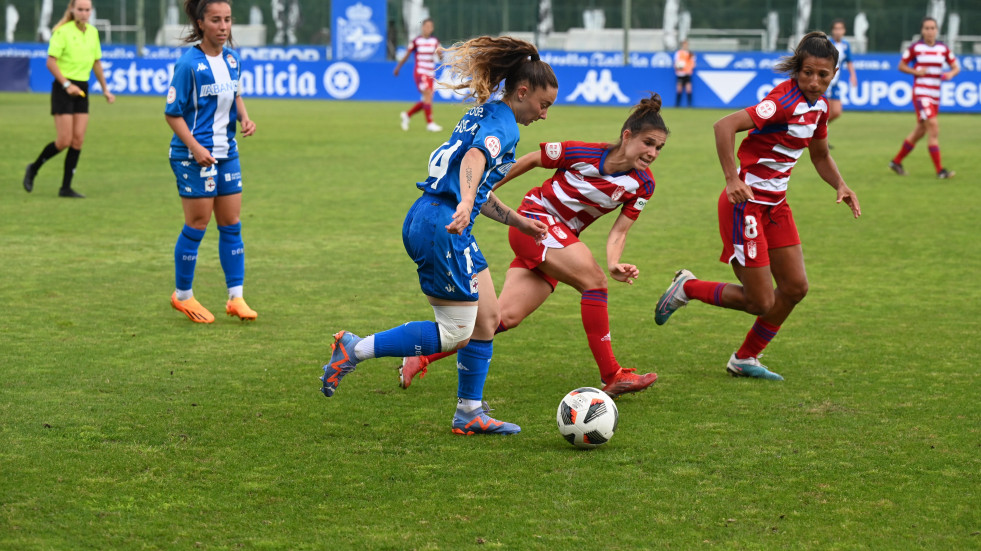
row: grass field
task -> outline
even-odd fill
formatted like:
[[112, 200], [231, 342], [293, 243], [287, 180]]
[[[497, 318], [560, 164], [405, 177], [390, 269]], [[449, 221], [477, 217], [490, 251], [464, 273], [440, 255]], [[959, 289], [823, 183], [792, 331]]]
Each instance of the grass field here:
[[[653, 169], [658, 186], [652, 201], [630, 234], [624, 260], [638, 265], [642, 275], [633, 287], [611, 283], [610, 307], [615, 349], [622, 364], [660, 373], [650, 391], [620, 399], [620, 428], [609, 445], [583, 453], [559, 438], [554, 419], [559, 398], [576, 386], [601, 384], [582, 334], [577, 293], [564, 287], [521, 327], [498, 338], [486, 395], [499, 418], [521, 424], [522, 434], [505, 438], [460, 438], [449, 433], [457, 383], [452, 362], [437, 364], [407, 392], [397, 388], [394, 360], [366, 361], [328, 401], [318, 391], [331, 333], [343, 328], [365, 334], [431, 315], [401, 244], [400, 226], [430, 152], [446, 136], [398, 129], [399, 104], [247, 100], [258, 134], [240, 142], [245, 183], [243, 230], [247, 251], [246, 296], [260, 318], [248, 326], [223, 315], [211, 326], [193, 325], [167, 303], [173, 287], [173, 247], [183, 219], [166, 157], [169, 135], [160, 98], [120, 97], [112, 107], [96, 99], [75, 182], [86, 200], [58, 199], [63, 154], [44, 167], [30, 196], [20, 188], [24, 167], [54, 135], [46, 95], [0, 94], [3, 133], [0, 214], [0, 549], [981, 549], [981, 337], [980, 157], [978, 116], [941, 115], [943, 154], [956, 179], [937, 181], [923, 142], [904, 163], [911, 175], [900, 179], [886, 165], [915, 121], [912, 115], [847, 113], [832, 126], [833, 155], [864, 208], [857, 222], [803, 158], [789, 192], [809, 265], [810, 293], [768, 349], [765, 363], [788, 379], [783, 383], [730, 379], [723, 367], [753, 321], [746, 315], [693, 303], [660, 328], [653, 323], [653, 305], [677, 268], [686, 267], [702, 278], [732, 282], [732, 272], [720, 262], [715, 205], [722, 184], [710, 128], [722, 111], [666, 110], [671, 137]], [[555, 107], [547, 120], [525, 129], [518, 153], [530, 152], [540, 140], [615, 140], [627, 109]], [[194, 289], [202, 303], [221, 315], [225, 292], [213, 223], [202, 243]], [[475, 229], [499, 287], [511, 256], [504, 227], [482, 218]], [[547, 174], [540, 171], [501, 189], [501, 197], [512, 206]], [[600, 256], [612, 216], [582, 236]], [[437, 121], [449, 129], [463, 112], [459, 106], [438, 105]]]

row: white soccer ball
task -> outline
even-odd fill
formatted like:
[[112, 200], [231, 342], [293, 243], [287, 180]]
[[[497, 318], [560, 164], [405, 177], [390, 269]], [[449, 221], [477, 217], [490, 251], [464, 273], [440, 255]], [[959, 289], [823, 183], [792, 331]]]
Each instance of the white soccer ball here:
[[557, 412], [557, 422], [559, 431], [570, 444], [580, 448], [594, 448], [606, 443], [612, 438], [618, 423], [618, 410], [613, 400], [603, 391], [590, 387], [582, 387], [568, 393], [560, 402]]

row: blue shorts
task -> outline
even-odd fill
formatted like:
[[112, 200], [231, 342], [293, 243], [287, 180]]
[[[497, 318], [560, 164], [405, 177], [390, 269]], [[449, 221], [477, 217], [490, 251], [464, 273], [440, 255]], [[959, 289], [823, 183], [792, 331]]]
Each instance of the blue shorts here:
[[845, 86], [841, 81], [837, 81], [829, 86], [826, 92], [825, 97], [829, 100], [841, 100], [842, 96], [840, 86]]
[[447, 233], [445, 226], [449, 224], [456, 209], [455, 200], [424, 194], [410, 208], [403, 226], [403, 243], [408, 254], [416, 264], [421, 289], [428, 296], [455, 301], [473, 302], [478, 301], [477, 274], [486, 269], [488, 265], [471, 233], [469, 228], [461, 235]]
[[230, 195], [241, 193], [242, 189], [241, 169], [238, 157], [231, 159], [219, 159], [217, 164], [206, 167], [202, 167], [193, 160], [184, 159], [180, 160], [170, 159], [171, 168], [175, 175], [178, 192], [181, 197], [192, 198], [210, 197]]

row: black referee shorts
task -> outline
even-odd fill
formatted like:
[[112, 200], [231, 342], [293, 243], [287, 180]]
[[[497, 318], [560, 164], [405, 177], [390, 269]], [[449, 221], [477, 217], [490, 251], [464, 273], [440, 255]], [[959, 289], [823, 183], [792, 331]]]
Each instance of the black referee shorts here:
[[51, 100], [51, 115], [68, 114], [85, 114], [89, 112], [88, 87], [88, 82], [72, 80], [70, 81], [86, 93], [85, 97], [71, 95], [55, 80], [52, 85]]

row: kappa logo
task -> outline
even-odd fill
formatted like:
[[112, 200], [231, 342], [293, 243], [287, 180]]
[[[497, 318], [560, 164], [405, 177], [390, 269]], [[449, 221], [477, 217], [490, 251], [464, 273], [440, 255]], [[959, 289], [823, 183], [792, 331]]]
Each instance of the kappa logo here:
[[566, 101], [574, 101], [580, 97], [588, 103], [608, 103], [615, 98], [618, 103], [629, 103], [629, 99], [621, 90], [618, 83], [612, 79], [612, 72], [608, 69], [604, 69], [599, 72], [592, 70], [587, 71], [585, 79], [579, 83], [570, 95], [566, 97]]
[[557, 160], [561, 157], [562, 151], [562, 147], [561, 143], [557, 142], [551, 142], [546, 144], [545, 151], [548, 158], [553, 160]]
[[500, 141], [497, 137], [493, 136], [489, 136], [484, 139], [484, 145], [491, 157], [494, 158], [498, 157], [501, 151], [501, 145]]
[[181, 166], [186, 168], [190, 166], [190, 161], [181, 161]]
[[208, 70], [208, 66], [203, 63], [204, 62], [199, 62], [196, 71], [203, 71]]
[[757, 75], [757, 71], [696, 71], [697, 76], [726, 104], [732, 101]]
[[776, 111], [776, 107], [775, 103], [771, 100], [768, 99], [761, 102], [757, 105], [755, 110], [757, 115], [762, 119], [769, 119], [774, 115]]

